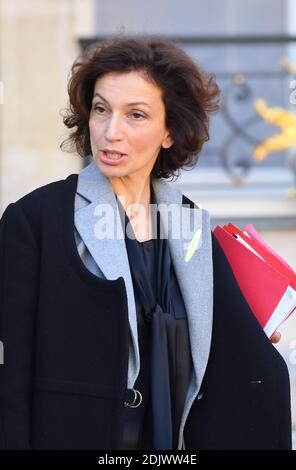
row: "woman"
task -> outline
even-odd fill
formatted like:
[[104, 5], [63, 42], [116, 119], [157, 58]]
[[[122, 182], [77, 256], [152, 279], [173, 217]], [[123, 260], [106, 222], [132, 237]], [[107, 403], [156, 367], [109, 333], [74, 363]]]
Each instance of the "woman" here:
[[37, 189], [6, 208], [1, 220], [1, 336], [5, 354], [0, 378], [1, 408], [0, 447], [8, 449], [284, 449], [291, 446], [289, 380], [286, 365], [253, 316], [238, 287], [223, 252], [211, 232], [209, 214], [164, 181], [185, 166], [194, 166], [203, 144], [208, 138], [208, 115], [217, 109], [218, 86], [182, 51], [165, 39], [115, 38], [88, 50], [73, 66], [69, 85], [70, 109], [63, 122], [72, 130], [70, 141], [81, 156], [91, 158], [91, 162], [81, 172]]

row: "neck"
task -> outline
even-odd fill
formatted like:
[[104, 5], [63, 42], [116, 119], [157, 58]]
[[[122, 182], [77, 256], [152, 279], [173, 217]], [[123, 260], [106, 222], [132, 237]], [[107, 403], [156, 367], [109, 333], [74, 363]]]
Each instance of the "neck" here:
[[149, 206], [150, 200], [150, 173], [144, 178], [140, 179], [131, 175], [126, 176], [122, 177], [110, 177], [109, 180], [115, 193], [120, 199], [126, 209], [130, 206], [136, 204], [142, 205], [145, 209]]

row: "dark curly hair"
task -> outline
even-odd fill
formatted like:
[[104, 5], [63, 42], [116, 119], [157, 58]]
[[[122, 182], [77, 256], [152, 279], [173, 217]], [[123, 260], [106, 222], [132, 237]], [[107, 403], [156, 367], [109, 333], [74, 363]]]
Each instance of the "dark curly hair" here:
[[76, 128], [59, 148], [66, 151], [70, 143], [70, 152], [76, 151], [81, 157], [88, 157], [91, 153], [89, 126], [89, 118], [95, 82], [100, 77], [109, 72], [124, 72], [135, 71], [144, 72], [146, 77], [159, 87], [162, 91], [162, 97], [165, 107], [166, 126], [174, 143], [169, 149], [161, 148], [152, 171], [152, 177], [161, 178], [167, 178], [180, 175], [179, 169], [185, 166], [194, 167], [198, 160], [199, 154], [205, 141], [209, 140], [209, 113], [217, 111], [220, 92], [214, 76], [205, 72], [182, 50], [169, 40], [158, 37], [119, 37], [115, 36], [100, 43], [92, 43], [85, 51], [83, 55], [78, 57], [72, 66], [70, 79], [68, 84], [69, 106], [63, 118], [64, 124], [69, 128]]

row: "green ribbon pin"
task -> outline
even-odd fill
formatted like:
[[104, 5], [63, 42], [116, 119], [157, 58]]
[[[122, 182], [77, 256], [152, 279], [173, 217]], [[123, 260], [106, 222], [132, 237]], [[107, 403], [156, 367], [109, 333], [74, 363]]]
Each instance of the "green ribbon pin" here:
[[185, 262], [189, 262], [197, 248], [199, 242], [200, 240], [202, 230], [199, 228], [195, 233], [190, 242], [185, 258]]

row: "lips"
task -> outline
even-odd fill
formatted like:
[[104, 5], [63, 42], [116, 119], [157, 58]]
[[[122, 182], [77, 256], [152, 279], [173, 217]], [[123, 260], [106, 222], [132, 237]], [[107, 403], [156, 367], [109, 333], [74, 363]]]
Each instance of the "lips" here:
[[124, 154], [120, 152], [111, 152], [104, 150], [103, 151], [103, 152], [107, 157], [115, 160], [119, 158]]
[[100, 158], [103, 163], [111, 165], [117, 165], [121, 163], [126, 157], [126, 154], [117, 153], [113, 152], [108, 152], [103, 150], [101, 151], [100, 152]]

